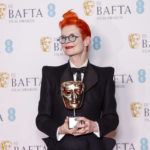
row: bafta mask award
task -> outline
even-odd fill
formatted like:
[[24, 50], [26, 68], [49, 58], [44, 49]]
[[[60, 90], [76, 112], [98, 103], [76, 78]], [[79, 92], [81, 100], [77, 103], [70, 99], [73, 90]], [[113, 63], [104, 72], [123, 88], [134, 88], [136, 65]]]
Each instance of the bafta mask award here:
[[72, 109], [73, 111], [73, 116], [69, 116], [69, 127], [70, 129], [74, 128], [74, 127], [76, 124], [77, 123], [76, 119], [76, 117], [77, 119], [75, 110], [81, 108], [83, 100], [84, 94], [84, 87], [85, 87], [83, 82], [79, 81], [66, 81], [61, 84], [61, 95], [63, 99], [64, 104], [67, 110], [68, 109]]

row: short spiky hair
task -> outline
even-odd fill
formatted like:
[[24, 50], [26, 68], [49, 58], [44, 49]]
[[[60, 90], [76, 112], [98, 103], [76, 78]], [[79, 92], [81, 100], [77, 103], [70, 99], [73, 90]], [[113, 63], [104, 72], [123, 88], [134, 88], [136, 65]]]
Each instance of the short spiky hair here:
[[83, 20], [79, 18], [78, 17], [76, 13], [71, 11], [70, 9], [69, 11], [68, 11], [64, 14], [63, 15], [64, 20], [63, 18], [63, 20], [59, 22], [59, 25], [60, 29], [61, 29], [66, 26], [69, 25], [76, 25], [79, 29], [82, 36], [83, 41], [87, 36], [90, 36], [91, 38], [91, 31], [87, 23]]

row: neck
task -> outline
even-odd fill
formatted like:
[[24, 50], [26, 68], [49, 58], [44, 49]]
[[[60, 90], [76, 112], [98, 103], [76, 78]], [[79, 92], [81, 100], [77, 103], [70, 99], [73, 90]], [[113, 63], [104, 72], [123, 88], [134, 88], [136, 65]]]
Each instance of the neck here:
[[79, 67], [83, 65], [87, 59], [87, 53], [81, 53], [83, 54], [79, 55], [70, 56], [69, 59], [76, 67]]

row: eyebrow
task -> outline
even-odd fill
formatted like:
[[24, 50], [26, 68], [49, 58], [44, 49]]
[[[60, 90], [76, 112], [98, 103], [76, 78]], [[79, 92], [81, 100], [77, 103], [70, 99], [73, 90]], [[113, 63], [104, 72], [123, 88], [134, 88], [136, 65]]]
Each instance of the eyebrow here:
[[[77, 35], [75, 33], [71, 33], [67, 36], [69, 36], [72, 34]], [[66, 36], [66, 35], [61, 34], [63, 35], [60, 36]]]

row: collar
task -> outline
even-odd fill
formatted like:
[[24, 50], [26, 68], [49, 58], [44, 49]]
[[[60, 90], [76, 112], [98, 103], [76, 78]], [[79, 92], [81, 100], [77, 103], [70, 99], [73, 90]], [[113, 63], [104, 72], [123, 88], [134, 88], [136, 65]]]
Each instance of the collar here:
[[86, 67], [88, 63], [88, 59], [86, 59], [85, 63], [79, 67], [75, 66], [69, 59], [70, 67], [73, 68], [77, 68]]

